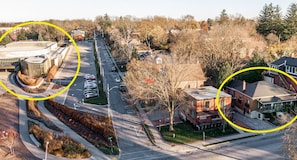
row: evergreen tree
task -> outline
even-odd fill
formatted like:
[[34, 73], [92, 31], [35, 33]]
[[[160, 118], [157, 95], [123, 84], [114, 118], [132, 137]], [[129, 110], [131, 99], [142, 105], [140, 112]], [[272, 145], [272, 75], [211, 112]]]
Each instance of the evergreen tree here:
[[229, 76], [231, 75], [233, 71], [232, 72], [232, 68], [231, 66], [228, 62], [224, 62], [222, 65], [222, 66], [219, 72], [217, 83], [217, 87], [219, 87], [224, 80]]
[[[235, 77], [240, 80], [244, 80], [250, 83], [263, 80], [263, 78], [262, 74], [264, 70], [252, 70], [240, 74]], [[257, 67], [262, 66], [266, 67], [268, 65], [265, 62], [264, 57], [262, 57], [259, 53], [255, 53], [253, 57], [249, 62], [246, 67]]]
[[41, 33], [38, 33], [38, 41], [44, 41], [44, 40]]
[[256, 28], [257, 32], [265, 36], [266, 36], [270, 33], [272, 33], [276, 35], [283, 40], [283, 35], [282, 37], [283, 31], [283, 23], [281, 11], [280, 7], [277, 5], [278, 6], [273, 6], [271, 2], [269, 5], [265, 4], [265, 5], [259, 16], [258, 23], [257, 27]]
[[297, 5], [296, 3], [292, 3], [289, 7], [287, 11], [287, 14], [284, 20], [285, 25], [284, 34], [284, 39], [286, 40], [297, 34]]
[[7, 37], [6, 35], [0, 43], [0, 45], [5, 45], [13, 41], [11, 39], [7, 34]]
[[26, 33], [24, 29], [21, 29], [21, 30], [17, 37], [17, 40], [27, 40]]
[[229, 17], [228, 14], [227, 14], [225, 9], [223, 9], [220, 15], [219, 19], [219, 23], [221, 24], [225, 23], [229, 21]]

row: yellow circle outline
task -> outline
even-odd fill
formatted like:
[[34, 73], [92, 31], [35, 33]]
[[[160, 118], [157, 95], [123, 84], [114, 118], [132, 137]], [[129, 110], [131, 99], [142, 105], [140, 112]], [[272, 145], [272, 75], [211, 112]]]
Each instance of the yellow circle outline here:
[[291, 76], [285, 72], [278, 69], [267, 67], [249, 67], [251, 68], [246, 68], [238, 71], [232, 74], [225, 79], [220, 86], [217, 92], [216, 97], [216, 101], [215, 99], [216, 104], [218, 107], [219, 114], [223, 117], [223, 119], [227, 122], [232, 126], [236, 128], [247, 132], [256, 133], [269, 133], [282, 130], [290, 125], [297, 119], [297, 115], [291, 120], [285, 124], [281, 126], [272, 129], [262, 130], [254, 130], [245, 128], [237, 125], [230, 121], [224, 114], [221, 109], [221, 107], [219, 101], [219, 96], [222, 89], [225, 84], [226, 83], [233, 77], [239, 74], [247, 71], [263, 69], [261, 70], [268, 70], [277, 72], [282, 74], [288, 77], [296, 84], [297, 84], [297, 81]]
[[51, 99], [57, 96], [58, 96], [64, 92], [68, 89], [69, 89], [76, 79], [79, 73], [80, 67], [80, 53], [77, 45], [73, 38], [63, 29], [58, 26], [55, 25], [47, 22], [37, 21], [33, 21], [31, 22], [25, 22], [15, 26], [4, 33], [0, 38], [0, 42], [11, 32], [16, 29], [23, 26], [35, 24], [42, 25], [46, 25], [54, 28], [60, 31], [66, 35], [71, 41], [72, 42], [77, 53], [78, 61], [77, 68], [75, 74], [73, 78], [70, 82], [65, 88], [58, 92], [54, 94], [47, 97], [29, 97], [24, 95], [18, 94], [12, 91], [6, 86], [5, 86], [1, 80], [0, 79], [0, 84], [6, 91], [19, 98], [27, 100], [32, 100], [36, 101], [45, 100]]

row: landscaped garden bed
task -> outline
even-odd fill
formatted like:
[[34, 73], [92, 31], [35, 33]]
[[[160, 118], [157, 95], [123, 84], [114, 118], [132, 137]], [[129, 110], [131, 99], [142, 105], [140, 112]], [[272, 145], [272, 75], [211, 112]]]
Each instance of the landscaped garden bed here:
[[43, 129], [37, 124], [31, 121], [28, 121], [28, 126], [30, 135], [31, 134], [33, 134], [37, 141], [41, 144], [41, 148], [45, 150], [47, 149], [48, 153], [59, 157], [74, 158], [81, 159], [86, 158], [90, 158], [91, 154], [83, 145], [75, 141], [69, 137], [65, 136], [54, 135], [53, 132], [47, 131]]
[[45, 116], [40, 112], [37, 106], [37, 102], [35, 101], [30, 100], [26, 102], [27, 104], [27, 115], [28, 117], [38, 121], [42, 123], [47, 127], [50, 129], [60, 132], [63, 132], [61, 131], [63, 130], [58, 127]]
[[[188, 122], [184, 122], [184, 123], [175, 124], [174, 126], [175, 132], [169, 132], [169, 126], [162, 126], [160, 131], [164, 139], [167, 141], [175, 143], [180, 143], [182, 144], [192, 142], [199, 140], [203, 140], [203, 131], [198, 131], [197, 128]], [[205, 139], [209, 139], [224, 136], [234, 134], [238, 133], [238, 132], [228, 125], [226, 125], [225, 130], [225, 132], [223, 132], [223, 128], [221, 127], [216, 128], [212, 128], [204, 130], [205, 135]]]
[[[51, 112], [60, 120], [75, 131], [77, 133], [87, 140], [103, 152], [107, 154], [111, 154], [116, 155], [119, 153], [116, 137], [113, 128], [111, 119], [105, 116], [94, 114], [84, 112], [72, 109], [64, 105], [57, 103], [52, 100], [47, 100], [49, 101], [45, 101], [45, 107]], [[111, 147], [110, 139], [112, 136], [112, 145]]]

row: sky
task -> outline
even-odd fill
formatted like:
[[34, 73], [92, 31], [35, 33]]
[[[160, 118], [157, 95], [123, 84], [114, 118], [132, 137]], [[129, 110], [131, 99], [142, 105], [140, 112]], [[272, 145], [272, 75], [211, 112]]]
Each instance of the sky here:
[[156, 15], [174, 18], [180, 18], [185, 15], [189, 14], [195, 17], [196, 20], [200, 21], [209, 18], [213, 19], [219, 16], [222, 10], [225, 9], [228, 15], [236, 15], [240, 14], [246, 18], [256, 18], [259, 14], [265, 4], [271, 3], [274, 5], [280, 5], [283, 15], [286, 14], [287, 9], [291, 3], [297, 3], [297, 0], [228, 0], [154, 0], [80, 0], [5, 0], [1, 2], [0, 17], [0, 22], [12, 22], [35, 21], [39, 21], [51, 19], [57, 19], [61, 20], [70, 19], [81, 19], [81, 18], [94, 20], [96, 16], [107, 14], [111, 16], [121, 16], [130, 15], [139, 18], [143, 18]]

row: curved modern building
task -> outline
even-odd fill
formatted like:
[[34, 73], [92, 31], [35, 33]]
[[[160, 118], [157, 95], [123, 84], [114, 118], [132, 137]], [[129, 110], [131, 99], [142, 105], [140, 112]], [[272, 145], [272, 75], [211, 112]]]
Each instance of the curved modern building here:
[[21, 70], [23, 74], [25, 74], [32, 77], [36, 77], [46, 75], [50, 68], [54, 65], [60, 66], [63, 60], [62, 57], [65, 58], [61, 54], [66, 48], [59, 48], [56, 42], [44, 41], [21, 41], [19, 42], [13, 42], [6, 45], [0, 47], [0, 70], [4, 70], [15, 71]]

